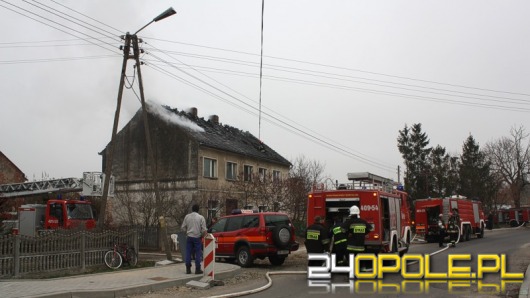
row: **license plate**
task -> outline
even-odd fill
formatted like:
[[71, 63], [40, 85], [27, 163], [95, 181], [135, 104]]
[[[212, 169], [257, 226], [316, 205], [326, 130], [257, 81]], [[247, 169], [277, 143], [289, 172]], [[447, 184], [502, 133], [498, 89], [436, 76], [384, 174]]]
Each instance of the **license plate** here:
[[278, 255], [284, 255], [289, 254], [289, 251], [287, 250], [280, 250], [276, 253], [278, 253]]

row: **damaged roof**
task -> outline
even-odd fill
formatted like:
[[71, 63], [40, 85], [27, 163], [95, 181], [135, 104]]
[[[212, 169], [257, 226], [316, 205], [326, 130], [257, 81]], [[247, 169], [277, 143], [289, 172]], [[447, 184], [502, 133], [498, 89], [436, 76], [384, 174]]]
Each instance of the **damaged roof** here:
[[204, 146], [255, 158], [261, 159], [288, 166], [292, 166], [290, 162], [271, 148], [247, 131], [243, 131], [237, 128], [227, 125], [222, 125], [218, 120], [218, 116], [214, 115], [207, 120], [198, 117], [196, 108], [193, 108], [191, 112], [181, 111], [164, 106], [168, 110], [176, 114], [181, 117], [184, 117], [196, 124], [204, 130], [203, 133], [197, 130], [187, 129], [188, 133], [198, 141], [200, 146]]

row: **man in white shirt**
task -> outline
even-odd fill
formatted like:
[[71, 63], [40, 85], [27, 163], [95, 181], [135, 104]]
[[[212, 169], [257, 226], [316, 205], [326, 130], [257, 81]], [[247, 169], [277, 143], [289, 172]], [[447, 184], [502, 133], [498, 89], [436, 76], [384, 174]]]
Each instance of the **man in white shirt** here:
[[191, 254], [193, 250], [195, 253], [195, 274], [201, 274], [204, 272], [201, 270], [202, 252], [202, 238], [206, 233], [207, 229], [206, 226], [206, 222], [204, 217], [198, 213], [199, 209], [199, 205], [195, 203], [192, 207], [192, 212], [186, 215], [184, 219], [182, 224], [181, 229], [187, 233], [186, 254], [185, 258], [186, 270], [186, 274], [191, 274]]

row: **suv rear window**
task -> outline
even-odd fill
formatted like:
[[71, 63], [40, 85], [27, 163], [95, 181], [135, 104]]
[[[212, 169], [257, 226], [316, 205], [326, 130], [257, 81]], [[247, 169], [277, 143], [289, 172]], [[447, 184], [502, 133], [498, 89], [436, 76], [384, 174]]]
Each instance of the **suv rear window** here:
[[285, 225], [290, 226], [290, 221], [287, 215], [265, 215], [265, 222], [266, 226], [274, 226]]

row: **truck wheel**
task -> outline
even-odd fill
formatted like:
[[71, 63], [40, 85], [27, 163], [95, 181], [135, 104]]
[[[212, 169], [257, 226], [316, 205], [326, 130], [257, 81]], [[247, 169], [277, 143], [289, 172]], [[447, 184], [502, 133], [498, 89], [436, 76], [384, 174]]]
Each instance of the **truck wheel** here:
[[238, 250], [236, 254], [236, 262], [239, 266], [244, 267], [249, 267], [251, 266], [253, 262], [253, 258], [251, 254], [248, 246], [241, 246]]

